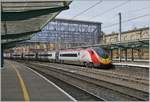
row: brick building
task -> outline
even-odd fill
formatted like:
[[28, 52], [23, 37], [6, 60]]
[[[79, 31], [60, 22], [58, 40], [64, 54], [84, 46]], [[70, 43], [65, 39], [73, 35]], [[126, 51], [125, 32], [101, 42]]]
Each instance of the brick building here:
[[[136, 29], [127, 31], [121, 33], [121, 43], [125, 43], [128, 44], [128, 42], [140, 41], [149, 40], [149, 28], [147, 27], [145, 28]], [[132, 48], [133, 47], [129, 45], [127, 49], [127, 56], [128, 60], [131, 60], [132, 53], [131, 52], [133, 48], [133, 54], [134, 60], [144, 60], [148, 61], [149, 60], [149, 44], [147, 44], [148, 46], [145, 46], [144, 43], [144, 41], [142, 46], [141, 44], [139, 47], [135, 48], [136, 47]], [[118, 41], [119, 38], [118, 33], [111, 33], [113, 34], [108, 34], [107, 36], [106, 33], [103, 37], [103, 42], [101, 43], [108, 44], [113, 44], [118, 43], [119, 39]], [[117, 49], [113, 49], [112, 52], [112, 57], [114, 60], [119, 58], [119, 50]], [[123, 60], [125, 57], [125, 51], [122, 47], [121, 52], [121, 54], [120, 54]], [[136, 42], [135, 45], [133, 46], [136, 46]]]

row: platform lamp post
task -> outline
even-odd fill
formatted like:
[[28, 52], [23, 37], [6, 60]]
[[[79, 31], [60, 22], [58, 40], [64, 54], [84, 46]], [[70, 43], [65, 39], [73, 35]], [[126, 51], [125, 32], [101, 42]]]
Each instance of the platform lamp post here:
[[[121, 23], [123, 22], [121, 22], [122, 18], [121, 16], [121, 12], [117, 13], [119, 14], [119, 29], [118, 40], [120, 44], [121, 42], [121, 37], [122, 27]], [[119, 56], [120, 54], [119, 58], [120, 63], [121, 61], [121, 48], [119, 48]]]

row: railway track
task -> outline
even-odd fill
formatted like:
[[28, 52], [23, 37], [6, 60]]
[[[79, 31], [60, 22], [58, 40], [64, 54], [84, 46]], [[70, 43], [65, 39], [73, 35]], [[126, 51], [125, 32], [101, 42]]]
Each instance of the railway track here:
[[[147, 78], [143, 77], [141, 77], [142, 75], [135, 76], [134, 77], [133, 72], [137, 71], [135, 70], [131, 72], [130, 71], [131, 70], [127, 69], [125, 69], [119, 68], [121, 69], [117, 68], [118, 69], [104, 70], [87, 68], [85, 67], [75, 66], [63, 64], [49, 63], [43, 63], [43, 65], [52, 66], [62, 67], [69, 70], [77, 72], [76, 71], [80, 72], [79, 71], [83, 73], [84, 71], [87, 75], [88, 72], [91, 76], [91, 74], [94, 74], [94, 76], [101, 76], [99, 75], [110, 77], [117, 79], [124, 80], [137, 83], [147, 86], [149, 85], [149, 80], [147, 75]], [[128, 71], [124, 71], [126, 70], [130, 70]], [[147, 73], [143, 73], [144, 75]], [[131, 73], [133, 74], [128, 74]]]
[[[45, 65], [49, 65], [52, 66], [52, 65], [60, 67], [59, 66], [63, 67], [61, 66], [64, 66], [66, 68], [73, 69], [71, 70], [76, 70], [83, 71], [96, 74], [103, 74], [105, 76], [109, 76], [114, 77], [120, 79], [120, 76], [122, 81], [122, 79], [125, 80], [132, 81], [132, 82], [134, 81], [135, 82], [144, 84], [149, 85], [149, 69], [147, 68], [135, 68], [137, 67], [131, 68], [125, 66], [124, 68], [123, 66], [119, 67], [117, 65], [117, 68], [112, 68], [108, 70], [104, 69], [98, 69], [92, 68], [94, 69], [84, 67], [82, 66], [71, 65], [65, 64], [50, 63], [48, 62], [39, 62]], [[37, 62], [33, 61], [36, 63], [40, 63], [36, 61]]]
[[[143, 84], [148, 85], [149, 85], [149, 80], [147, 76], [147, 78], [139, 76], [133, 76], [133, 70], [132, 73], [131, 71], [132, 75], [127, 73], [131, 72], [130, 71], [130, 70], [131, 69], [121, 69], [123, 68], [118, 69], [120, 68], [116, 69], [106, 70], [98, 69], [94, 69], [82, 67], [69, 65], [61, 64], [54, 64], [54, 66], [63, 67], [69, 70], [72, 69], [70, 70], [75, 70], [85, 72], [90, 74], [92, 73], [97, 75], [101, 75], [115, 78], [123, 80], [125, 80], [129, 81]], [[48, 63], [46, 64], [45, 62], [44, 64], [52, 66], [52, 64]], [[126, 73], [125, 70], [127, 71]], [[128, 72], [127, 70], [128, 70], [129, 70]]]
[[[125, 85], [125, 84], [127, 80], [122, 79], [124, 80], [119, 79], [119, 81], [116, 77], [116, 81], [114, 81], [114, 77], [110, 77], [109, 75], [109, 81], [108, 79], [108, 75], [107, 77], [103, 75], [103, 77], [99, 77], [99, 75], [89, 74], [89, 71], [81, 70], [76, 70], [76, 68], [67, 68], [61, 65], [60, 66], [56, 66], [33, 63], [30, 63], [26, 64], [28, 67], [33, 68], [33, 69], [54, 77], [62, 81], [66, 82], [66, 83], [83, 90], [94, 96], [98, 97], [100, 99], [108, 101], [148, 101], [149, 97], [148, 90], [145, 83], [140, 83], [139, 88], [141, 84], [142, 85], [145, 87], [141, 90], [142, 89], [137, 89], [133, 87], [131, 87], [135, 85], [134, 81], [132, 82], [128, 82], [129, 85], [130, 83], [130, 87], [129, 87]], [[137, 85], [139, 84], [135, 84]]]
[[39, 69], [38, 70], [36, 66], [36, 69], [35, 66], [29, 66], [31, 67], [27, 66], [30, 68], [36, 71], [44, 76], [48, 79], [53, 82], [58, 86], [62, 88], [64, 90], [69, 94], [74, 97], [77, 101], [106, 101], [102, 99], [97, 97], [96, 96], [91, 94], [86, 91], [76, 87], [65, 82], [51, 75], [44, 72]]

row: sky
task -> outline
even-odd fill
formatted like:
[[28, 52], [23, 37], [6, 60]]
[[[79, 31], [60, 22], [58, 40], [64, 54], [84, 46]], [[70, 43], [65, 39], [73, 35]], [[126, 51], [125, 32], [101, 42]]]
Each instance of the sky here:
[[[69, 10], [62, 11], [56, 18], [61, 18], [65, 19], [78, 20], [102, 22], [102, 30], [106, 33], [108, 34], [112, 32], [118, 32], [119, 30], [119, 17], [118, 13], [121, 12], [122, 20], [122, 31], [125, 31], [130, 30], [136, 28], [134, 27], [139, 28], [146, 27], [150, 25], [150, 0], [73, 0], [73, 1], [70, 5], [70, 6]], [[91, 9], [88, 9], [89, 8]]]

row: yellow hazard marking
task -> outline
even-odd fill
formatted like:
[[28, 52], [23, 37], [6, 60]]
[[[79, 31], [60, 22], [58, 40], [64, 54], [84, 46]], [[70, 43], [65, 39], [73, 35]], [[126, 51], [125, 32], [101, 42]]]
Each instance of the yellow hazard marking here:
[[22, 90], [24, 98], [24, 101], [30, 101], [29, 95], [25, 84], [19, 72], [19, 70], [17, 70], [17, 68], [12, 64], [11, 64], [15, 71], [16, 71], [18, 79], [19, 79]]

